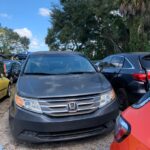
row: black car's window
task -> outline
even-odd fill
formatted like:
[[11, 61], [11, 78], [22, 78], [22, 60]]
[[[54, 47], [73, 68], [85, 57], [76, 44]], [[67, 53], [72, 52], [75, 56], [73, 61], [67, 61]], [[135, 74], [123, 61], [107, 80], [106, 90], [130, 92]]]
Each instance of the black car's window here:
[[100, 62], [99, 63], [99, 67], [107, 68], [110, 67], [110, 61], [112, 57], [110, 56], [109, 56], [105, 58]]
[[110, 56], [109, 56], [105, 58], [104, 57], [103, 62], [111, 62], [109, 61], [113, 58]]
[[81, 56], [77, 55], [41, 55], [43, 56], [37, 55], [33, 55], [35, 56], [30, 56], [25, 67], [24, 72], [26, 74], [62, 74], [72, 73], [81, 72], [96, 72], [96, 70], [95, 69], [87, 59]]
[[146, 55], [140, 58], [140, 62], [142, 66], [143, 68], [144, 66], [144, 68], [149, 70], [150, 68], [150, 55]]
[[132, 66], [128, 60], [126, 58], [124, 61], [123, 67], [124, 69], [128, 69], [132, 68]]
[[17, 61], [14, 65], [14, 71], [18, 72], [19, 70], [20, 72], [21, 66]]
[[124, 59], [123, 57], [115, 56], [111, 59], [110, 65], [111, 63], [111, 67], [118, 68], [122, 68]]

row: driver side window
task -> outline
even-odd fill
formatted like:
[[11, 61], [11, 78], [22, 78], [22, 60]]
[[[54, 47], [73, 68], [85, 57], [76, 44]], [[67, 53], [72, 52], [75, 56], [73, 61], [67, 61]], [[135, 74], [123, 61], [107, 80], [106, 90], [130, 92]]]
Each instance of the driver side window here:
[[119, 56], [114, 56], [111, 61], [110, 63], [112, 68], [122, 68], [124, 60], [124, 58]]
[[110, 66], [110, 62], [112, 58], [111, 56], [107, 56], [109, 57], [104, 58], [100, 64], [99, 63], [99, 67], [105, 68], [109, 68]]

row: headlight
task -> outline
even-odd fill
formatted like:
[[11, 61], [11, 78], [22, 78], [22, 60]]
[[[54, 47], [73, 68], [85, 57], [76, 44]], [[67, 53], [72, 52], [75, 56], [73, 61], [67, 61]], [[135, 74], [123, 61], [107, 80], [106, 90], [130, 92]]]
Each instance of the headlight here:
[[109, 91], [105, 93], [101, 94], [100, 99], [100, 107], [99, 105], [100, 108], [111, 102], [113, 100], [114, 100], [116, 96], [114, 90], [110, 90], [112, 91]]
[[16, 105], [20, 107], [37, 113], [42, 113], [42, 111], [39, 102], [38, 104], [38, 100], [34, 100], [20, 97], [21, 96], [16, 95], [15, 98]]

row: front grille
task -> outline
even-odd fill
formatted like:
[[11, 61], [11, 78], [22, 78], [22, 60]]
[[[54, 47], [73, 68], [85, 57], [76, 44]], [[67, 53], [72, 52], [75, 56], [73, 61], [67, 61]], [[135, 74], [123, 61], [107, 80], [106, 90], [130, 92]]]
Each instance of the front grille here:
[[77, 115], [86, 114], [91, 113], [95, 111], [99, 108], [100, 100], [100, 95], [90, 95], [90, 96], [72, 97], [60, 98], [50, 99], [40, 100], [39, 102], [42, 110], [44, 114], [56, 117], [70, 116]]

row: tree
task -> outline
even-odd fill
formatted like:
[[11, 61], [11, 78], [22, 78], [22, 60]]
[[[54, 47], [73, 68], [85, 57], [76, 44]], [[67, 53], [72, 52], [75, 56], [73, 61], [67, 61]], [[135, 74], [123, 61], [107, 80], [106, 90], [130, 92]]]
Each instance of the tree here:
[[4, 27], [6, 28], [0, 27], [0, 53], [7, 54], [21, 52], [27, 50], [29, 47], [30, 41], [29, 39], [25, 37], [21, 37], [15, 32], [11, 29]]
[[117, 3], [110, 0], [77, 0], [79, 1], [73, 0], [61, 0], [62, 8], [55, 7], [52, 11], [51, 20], [52, 27], [48, 29], [48, 34], [46, 38], [46, 44], [48, 44], [49, 48], [55, 50], [64, 50], [69, 49], [75, 51], [81, 51], [91, 57], [95, 56], [102, 57], [109, 54], [122, 51], [121, 48], [125, 47], [128, 40], [128, 31], [125, 24], [123, 22], [121, 16], [114, 13], [117, 8]]
[[126, 18], [129, 29], [130, 36], [129, 41], [129, 47], [130, 51], [143, 51], [148, 50], [148, 46], [150, 49], [149, 41], [149, 37], [148, 39], [149, 34], [150, 24], [149, 25], [150, 19], [150, 1], [148, 0], [121, 0], [120, 9], [121, 14]]
[[69, 49], [75, 51], [80, 51], [92, 58], [100, 58], [110, 54], [121, 52], [140, 51], [144, 51], [149, 50], [150, 46], [150, 12], [150, 1], [148, 0], [94, 0], [61, 0], [61, 7], [54, 7], [52, 11], [51, 18], [51, 22], [52, 26], [48, 30], [47, 36], [45, 40], [48, 45], [50, 50], [65, 50]]

